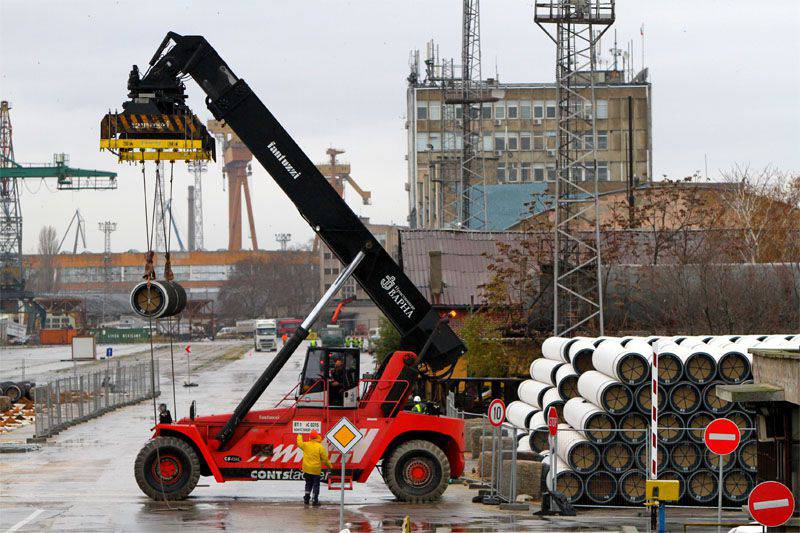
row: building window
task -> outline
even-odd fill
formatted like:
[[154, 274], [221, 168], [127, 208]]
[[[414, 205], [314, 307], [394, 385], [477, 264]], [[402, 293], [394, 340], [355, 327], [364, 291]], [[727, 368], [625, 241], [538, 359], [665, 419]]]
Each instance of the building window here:
[[455, 111], [454, 115], [457, 120], [459, 120], [463, 117], [463, 113], [462, 108], [460, 104], [456, 104], [453, 106]]
[[533, 133], [533, 150], [544, 150], [545, 148], [544, 135], [541, 133]]
[[518, 167], [518, 163], [512, 162], [508, 164], [508, 182], [519, 182]]
[[506, 167], [504, 162], [498, 162], [497, 167], [497, 181], [500, 182], [504, 182], [506, 178]]
[[418, 132], [416, 139], [416, 145], [417, 151], [428, 151], [428, 144], [429, 140], [428, 138], [428, 134], [423, 132]]
[[494, 135], [495, 151], [502, 151], [506, 150], [505, 139], [505, 133], [495, 133]]
[[507, 141], [507, 149], [511, 151], [516, 151], [519, 147], [519, 137], [518, 133], [506, 133]]
[[507, 119], [515, 119], [519, 118], [518, 103], [517, 101], [506, 101], [507, 109]]
[[531, 170], [532, 164], [529, 162], [521, 162], [521, 181], [526, 182], [531, 181]]
[[545, 131], [546, 143], [546, 148], [549, 149], [556, 149], [556, 132], [554, 131], [547, 131], [546, 133]]
[[417, 101], [417, 120], [428, 120], [428, 101]]
[[484, 133], [483, 136], [483, 150], [489, 152], [493, 151], [494, 149], [493, 139], [493, 135], [490, 133]]
[[441, 150], [441, 133], [428, 133], [429, 140], [429, 144], [431, 148], [429, 149], [436, 151]]
[[608, 132], [605, 130], [597, 131], [597, 150], [608, 150]]
[[581, 167], [572, 167], [571, 170], [571, 179], [574, 181], [582, 181], [585, 179], [583, 170], [585, 170]]
[[602, 99], [604, 100], [596, 100], [597, 105], [597, 109], [596, 118], [599, 119], [608, 119], [608, 100]]
[[534, 101], [534, 104], [533, 109], [534, 113], [533, 115], [535, 119], [540, 119], [544, 118], [544, 102], [542, 101]]
[[555, 165], [547, 165], [546, 170], [547, 176], [547, 180], [550, 181], [555, 181], [556, 179], [556, 170]]
[[520, 133], [520, 150], [525, 151], [530, 151], [532, 146], [531, 143], [531, 133], [525, 132]]
[[443, 146], [444, 150], [452, 150], [456, 149], [456, 136], [455, 132], [444, 132], [443, 141]]
[[520, 115], [522, 119], [532, 119], [532, 110], [530, 101], [520, 101]]
[[557, 114], [556, 111], [556, 101], [554, 100], [548, 100], [546, 103], [546, 118], [551, 119], [555, 119]]
[[607, 162], [597, 162], [597, 175], [599, 181], [609, 181], [609, 168]]
[[500, 119], [505, 119], [505, 102], [499, 101], [494, 103], [494, 113], [495, 119], [502, 120]]
[[436, 101], [430, 101], [428, 108], [428, 118], [431, 120], [441, 120], [441, 106], [440, 102]]
[[481, 107], [481, 115], [482, 119], [490, 120], [492, 117], [492, 108], [491, 104], [488, 104], [484, 103]]
[[538, 164], [536, 166], [535, 164], [533, 171], [534, 181], [540, 182], [544, 181], [545, 177], [545, 170], [544, 165]]
[[324, 252], [324, 259], [332, 259], [332, 253], [330, 252]]

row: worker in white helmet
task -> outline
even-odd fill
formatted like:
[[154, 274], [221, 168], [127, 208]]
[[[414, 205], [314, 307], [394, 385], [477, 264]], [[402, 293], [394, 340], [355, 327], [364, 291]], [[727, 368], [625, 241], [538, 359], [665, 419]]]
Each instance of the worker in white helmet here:
[[413, 400], [414, 404], [412, 408], [412, 412], [421, 414], [424, 412], [422, 402], [420, 396], [414, 396]]

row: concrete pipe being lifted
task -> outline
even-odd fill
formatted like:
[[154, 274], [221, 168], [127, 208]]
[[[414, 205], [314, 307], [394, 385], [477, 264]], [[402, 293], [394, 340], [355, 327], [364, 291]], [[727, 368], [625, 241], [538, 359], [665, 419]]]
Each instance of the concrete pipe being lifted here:
[[630, 469], [635, 462], [633, 447], [627, 443], [621, 442], [612, 442], [602, 447], [602, 465], [608, 471], [616, 474], [620, 474]]
[[523, 401], [514, 401], [509, 403], [506, 409], [506, 419], [517, 428], [523, 428], [527, 430], [530, 419], [538, 410]]
[[577, 386], [579, 375], [570, 364], [566, 363], [558, 368], [556, 375], [556, 381], [555, 385], [563, 399], [567, 400], [581, 396], [580, 395]]
[[617, 494], [617, 482], [615, 477], [608, 472], [598, 470], [587, 477], [585, 484], [585, 494], [588, 499], [597, 504], [605, 504], [611, 502]]
[[553, 388], [551, 385], [530, 379], [532, 380], [524, 380], [518, 387], [518, 398], [524, 402], [538, 409], [542, 409], [542, 397], [546, 391]]
[[670, 341], [656, 343], [655, 350], [658, 354], [658, 375], [659, 383], [666, 385], [671, 385], [680, 381], [684, 375], [684, 365], [690, 354], [689, 350], [685, 347]]
[[578, 389], [581, 396], [612, 415], [619, 415], [628, 412], [633, 406], [633, 400], [631, 390], [619, 381], [600, 372], [593, 370], [580, 375], [578, 382]]
[[[556, 483], [556, 487], [555, 491], [561, 494], [571, 503], [577, 502], [584, 494], [584, 485], [582, 477], [571, 469], [563, 460], [557, 459]], [[549, 491], [553, 491], [552, 480], [552, 476], [548, 474], [545, 479], [546, 486]], [[542, 458], [542, 464], [550, 467], [551, 458], [549, 453]]]
[[575, 429], [582, 432], [591, 442], [601, 445], [612, 441], [615, 435], [616, 423], [614, 418], [606, 412], [590, 402], [580, 397], [576, 397], [569, 400], [565, 403], [563, 411], [565, 422]]
[[530, 366], [530, 374], [533, 379], [540, 382], [547, 383], [553, 386], [557, 385], [556, 375], [559, 368], [566, 364], [564, 361], [557, 361], [545, 358], [540, 358], [533, 361]]
[[565, 424], [565, 429], [559, 428], [557, 443], [557, 453], [560, 459], [564, 460], [570, 467], [571, 469], [580, 474], [588, 474], [593, 472], [600, 466], [602, 459], [598, 447], [577, 431], [570, 429]]
[[595, 369], [607, 375], [615, 378], [626, 385], [638, 385], [648, 380], [653, 353], [653, 347], [639, 339], [629, 341], [625, 346], [614, 340], [607, 340], [597, 346], [593, 354], [592, 363]]

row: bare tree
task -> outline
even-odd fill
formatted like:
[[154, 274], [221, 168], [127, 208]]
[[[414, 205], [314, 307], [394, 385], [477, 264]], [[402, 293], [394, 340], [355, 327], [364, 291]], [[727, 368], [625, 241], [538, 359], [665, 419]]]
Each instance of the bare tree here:
[[58, 273], [55, 263], [55, 257], [58, 251], [58, 238], [54, 226], [43, 226], [39, 233], [37, 250], [40, 257], [40, 265], [32, 279], [35, 291], [38, 293], [53, 293], [57, 292], [58, 284]]
[[221, 315], [226, 318], [233, 319], [257, 318], [261, 317], [270, 318], [300, 316], [311, 306], [319, 295], [319, 275], [317, 262], [310, 252], [288, 252], [272, 255], [269, 259], [262, 257], [253, 257], [237, 263], [231, 276], [221, 289], [220, 295]]

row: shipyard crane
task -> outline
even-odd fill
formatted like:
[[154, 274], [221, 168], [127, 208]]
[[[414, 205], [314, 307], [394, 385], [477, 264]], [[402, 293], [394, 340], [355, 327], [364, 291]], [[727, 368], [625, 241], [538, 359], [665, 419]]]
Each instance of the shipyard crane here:
[[[432, 414], [418, 414], [404, 410], [414, 385], [426, 379], [448, 376], [467, 349], [442, 316], [437, 312], [242, 78], [241, 80], [202, 36], [181, 36], [171, 31], [159, 46], [143, 78], [136, 67], [129, 77], [129, 100], [123, 103], [123, 112], [106, 114], [101, 123], [101, 147], [114, 149], [122, 161], [214, 159], [214, 144], [205, 128], [164, 128], [164, 124], [200, 125], [188, 105], [184, 79], [193, 79], [207, 95], [206, 104], [218, 121], [223, 121], [263, 166], [326, 245], [346, 267], [269, 364], [231, 414], [197, 416], [192, 406], [187, 417], [171, 423], [155, 423], [153, 438], [140, 450], [133, 469], [141, 490], [155, 500], [183, 500], [194, 490], [201, 476], [213, 477], [215, 481], [300, 480], [300, 454], [295, 445], [296, 433], [315, 430], [323, 435], [347, 417], [365, 437], [352, 449], [343, 478], [335, 481], [343, 489], [354, 481], [364, 483], [377, 466], [391, 491], [401, 500], [415, 502], [436, 501], [446, 489], [449, 480], [460, 477], [464, 469], [464, 420]], [[320, 312], [352, 275], [402, 336], [401, 349], [387, 355], [375, 373], [359, 379], [359, 352], [355, 348], [309, 347], [299, 384], [274, 408], [253, 410], [255, 404], [304, 340]], [[179, 283], [148, 280], [140, 301], [132, 290], [133, 309], [144, 316], [169, 316], [180, 296]], [[344, 467], [340, 453], [331, 454], [334, 470]], [[126, 127], [135, 116], [138, 128]]]
[[0, 101], [0, 311], [16, 312], [22, 310], [28, 315], [28, 329], [30, 333], [35, 316], [44, 324], [44, 311], [33, 299], [34, 295], [26, 289], [26, 279], [22, 259], [22, 214], [20, 202], [20, 189], [23, 181], [33, 179], [55, 179], [58, 190], [98, 190], [117, 189], [116, 173], [97, 170], [90, 170], [70, 167], [68, 155], [62, 153], [54, 155], [52, 164], [36, 165], [19, 163], [15, 160], [10, 112], [11, 108], [8, 101]]

